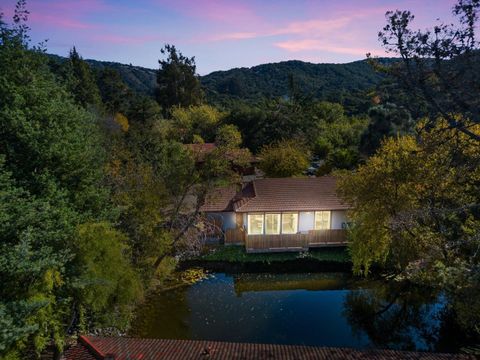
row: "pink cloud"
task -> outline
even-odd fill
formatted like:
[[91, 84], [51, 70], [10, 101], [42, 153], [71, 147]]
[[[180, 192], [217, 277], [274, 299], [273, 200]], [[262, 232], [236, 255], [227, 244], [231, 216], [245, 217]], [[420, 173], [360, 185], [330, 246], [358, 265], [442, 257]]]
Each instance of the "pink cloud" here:
[[[366, 9], [360, 10], [353, 13], [347, 13], [344, 11], [338, 14], [334, 13], [330, 14], [330, 18], [322, 19], [312, 19], [301, 21], [296, 21], [288, 23], [284, 25], [277, 25], [269, 24], [265, 21], [260, 28], [252, 26], [248, 26], [249, 31], [237, 31], [227, 32], [212, 36], [200, 36], [197, 40], [201, 42], [239, 40], [251, 39], [255, 38], [279, 36], [295, 36], [309, 38], [322, 37], [335, 32], [335, 37], [342, 37], [343, 32], [355, 25], [355, 22], [359, 22], [373, 16], [383, 15], [387, 8], [375, 7], [377, 8]], [[252, 27], [256, 30], [251, 31]]]
[[208, 41], [215, 41], [234, 40], [239, 40], [250, 39], [255, 38], [260, 36], [261, 35], [255, 32], [232, 32], [234, 33], [229, 33], [216, 35], [208, 38]]
[[315, 51], [324, 51], [343, 54], [359, 56], [364, 56], [368, 53], [372, 53], [374, 55], [385, 55], [382, 52], [374, 49], [365, 48], [348, 46], [342, 46], [330, 44], [318, 39], [303, 39], [301, 40], [292, 40], [288, 41], [278, 42], [274, 44], [277, 47], [290, 52]]
[[33, 12], [30, 16], [30, 20], [32, 24], [46, 25], [64, 29], [92, 29], [98, 27], [97, 25], [72, 18], [66, 17], [60, 17], [46, 14], [37, 12]]

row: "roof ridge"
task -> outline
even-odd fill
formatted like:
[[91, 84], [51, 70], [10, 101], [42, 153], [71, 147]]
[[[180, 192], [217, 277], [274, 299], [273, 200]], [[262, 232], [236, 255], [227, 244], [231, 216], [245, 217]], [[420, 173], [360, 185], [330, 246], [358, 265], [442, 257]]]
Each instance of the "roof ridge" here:
[[[234, 206], [233, 207], [235, 212], [239, 210], [245, 205], [252, 199], [253, 199], [257, 196], [257, 192], [255, 186], [255, 182], [256, 180], [255, 179], [249, 182], [248, 182], [246, 186], [240, 190], [239, 194], [240, 193], [250, 184], [251, 184], [253, 189], [253, 193], [254, 193], [252, 197], [241, 197], [234, 201], [233, 202]], [[244, 202], [240, 205], [238, 207], [236, 204], [241, 201], [243, 201]]]
[[81, 334], [78, 340], [81, 344], [87, 348], [87, 349], [96, 359], [101, 360], [115, 360], [115, 354], [105, 353], [102, 352], [99, 348], [94, 345], [92, 341], [86, 336], [82, 335]]

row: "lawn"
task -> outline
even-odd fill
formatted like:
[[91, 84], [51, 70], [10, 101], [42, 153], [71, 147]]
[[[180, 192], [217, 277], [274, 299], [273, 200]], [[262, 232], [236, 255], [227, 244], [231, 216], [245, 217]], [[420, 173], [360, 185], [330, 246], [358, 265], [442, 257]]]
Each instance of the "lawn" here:
[[313, 249], [307, 252], [299, 253], [295, 252], [275, 253], [246, 253], [245, 248], [241, 246], [217, 246], [208, 253], [197, 258], [200, 260], [209, 261], [220, 261], [242, 263], [250, 263], [261, 262], [265, 263], [280, 262], [302, 259], [316, 260], [320, 262], [336, 262], [345, 263], [350, 262], [350, 257], [346, 248], [342, 247], [323, 248]]

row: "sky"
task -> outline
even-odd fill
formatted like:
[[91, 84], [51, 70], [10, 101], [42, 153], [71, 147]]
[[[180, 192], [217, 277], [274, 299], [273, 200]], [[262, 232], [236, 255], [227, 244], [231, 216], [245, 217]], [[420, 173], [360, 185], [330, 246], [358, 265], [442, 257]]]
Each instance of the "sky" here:
[[[297, 59], [314, 63], [343, 63], [363, 59], [366, 53], [381, 56], [386, 56], [378, 41], [377, 34], [385, 24], [385, 12], [389, 10], [410, 10], [415, 16], [414, 27], [422, 29], [433, 26], [439, 18], [447, 23], [452, 21], [451, 9], [456, 0], [247, 0], [241, 1], [221, 0], [31, 0], [27, 2], [32, 42], [36, 43], [46, 40], [48, 52], [64, 56], [68, 55], [69, 49], [75, 46], [84, 58], [124, 63], [158, 69], [158, 59], [162, 56], [160, 50], [165, 43], [173, 44], [186, 56], [195, 56], [198, 73], [202, 75], [218, 70], [225, 70], [236, 67], [249, 67], [264, 63]], [[11, 18], [16, 0], [0, 0], [0, 8], [8, 22]]]

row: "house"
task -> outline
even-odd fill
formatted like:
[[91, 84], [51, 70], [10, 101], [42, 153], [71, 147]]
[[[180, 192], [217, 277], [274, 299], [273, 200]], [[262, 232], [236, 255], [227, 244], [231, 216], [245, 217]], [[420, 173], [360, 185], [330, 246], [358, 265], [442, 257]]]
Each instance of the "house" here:
[[336, 179], [330, 175], [316, 178], [277, 178], [257, 179], [243, 185], [241, 189], [233, 186], [217, 189], [207, 196], [205, 203], [201, 209], [208, 219], [215, 222], [223, 230], [225, 244], [244, 244], [248, 252], [284, 251], [302, 251], [313, 247], [346, 245], [346, 230], [348, 223], [346, 213], [350, 206], [344, 203], [336, 194]]

